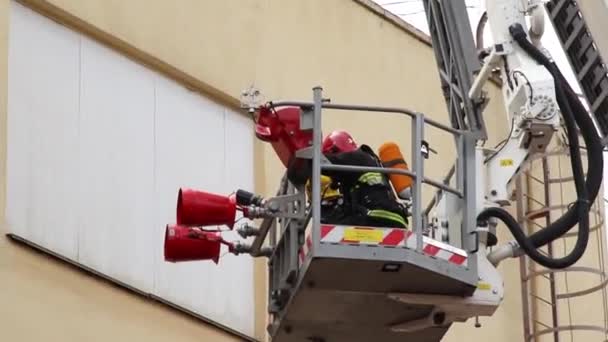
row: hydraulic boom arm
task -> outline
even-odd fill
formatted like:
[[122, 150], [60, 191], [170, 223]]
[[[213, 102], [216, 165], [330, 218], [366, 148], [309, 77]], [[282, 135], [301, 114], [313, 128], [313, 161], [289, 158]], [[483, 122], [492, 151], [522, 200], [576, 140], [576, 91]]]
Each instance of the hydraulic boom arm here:
[[[590, 203], [596, 198], [602, 178], [603, 159], [601, 142], [592, 120], [540, 42], [544, 31], [544, 15], [542, 3], [538, 0], [487, 0], [486, 4], [488, 21], [493, 39], [493, 46], [481, 52], [484, 57], [483, 65], [469, 89], [460, 89], [467, 92], [468, 97], [464, 99], [465, 103], [480, 103], [485, 100], [482, 88], [494, 69], [499, 68], [505, 107], [511, 126], [509, 135], [500, 148], [485, 156], [477, 175], [481, 180], [485, 202], [479, 203], [478, 230], [485, 231], [489, 218], [503, 221], [516, 239], [487, 256], [494, 265], [504, 258], [527, 254], [538, 263], [551, 268], [562, 268], [572, 265], [583, 255], [588, 239], [588, 214]], [[509, 188], [515, 175], [519, 173], [530, 155], [544, 152], [551, 142], [555, 132], [563, 127], [567, 135], [578, 199], [566, 214], [556, 222], [542, 231], [526, 237], [514, 218], [500, 207], [510, 205], [511, 199]], [[576, 224], [580, 227], [576, 246], [568, 256], [555, 260], [542, 255], [535, 249], [562, 236]], [[579, 148], [579, 132], [585, 142], [588, 153], [588, 176], [584, 177]], [[435, 7], [426, 5], [432, 10], [440, 6], [444, 6], [445, 2], [430, 1]], [[464, 1], [450, 1], [450, 7], [457, 7], [458, 2], [464, 6]], [[442, 35], [433, 35], [433, 39], [440, 39]], [[531, 23], [529, 29], [526, 21], [527, 17]], [[428, 26], [433, 27], [437, 25], [431, 21]], [[451, 31], [457, 27], [446, 27]], [[449, 215], [439, 213], [445, 218]]]

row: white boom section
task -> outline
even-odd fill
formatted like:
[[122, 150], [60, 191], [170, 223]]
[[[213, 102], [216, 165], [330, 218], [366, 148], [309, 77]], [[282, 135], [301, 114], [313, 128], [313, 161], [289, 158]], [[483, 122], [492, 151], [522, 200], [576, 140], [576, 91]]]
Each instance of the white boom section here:
[[[487, 0], [486, 4], [489, 23], [494, 43], [485, 59], [485, 63], [469, 92], [470, 98], [481, 100], [483, 86], [491, 74], [491, 70], [499, 67], [502, 81], [502, 91], [507, 115], [512, 127], [508, 137], [497, 151], [491, 151], [484, 157], [480, 149], [477, 155], [478, 175], [477, 180], [480, 184], [480, 198], [477, 214], [487, 207], [509, 205], [512, 197], [509, 190], [510, 184], [530, 154], [544, 151], [549, 144], [554, 133], [560, 126], [559, 108], [557, 104], [553, 77], [546, 69], [532, 58], [514, 41], [509, 30], [512, 25], [519, 24], [527, 30], [526, 16], [530, 16], [529, 38], [532, 43], [541, 49], [540, 40], [544, 31], [543, 13], [540, 1], [534, 0]], [[495, 267], [499, 260], [520, 254], [518, 243], [510, 242], [487, 255], [486, 250], [488, 227], [477, 227], [480, 246], [478, 253], [480, 284], [471, 298], [457, 300], [452, 298], [448, 299], [439, 296], [421, 297], [395, 296], [393, 299], [412, 304], [433, 304], [435, 308], [429, 317], [413, 322], [392, 326], [394, 330], [410, 331], [455, 321], [462, 321], [468, 318], [481, 315], [491, 315], [501, 302], [504, 290], [501, 278]], [[456, 217], [457, 213], [441, 211], [455, 207], [449, 204], [454, 199], [449, 196], [443, 196], [436, 209], [437, 221], [441, 228], [447, 217]], [[436, 317], [437, 312], [445, 312], [445, 317]]]
[[[512, 198], [509, 189], [513, 178], [520, 170], [527, 157], [532, 153], [543, 152], [549, 144], [554, 133], [560, 126], [559, 108], [557, 104], [553, 77], [548, 71], [525, 52], [513, 39], [508, 29], [516, 23], [527, 29], [526, 16], [530, 16], [531, 26], [528, 32], [534, 45], [540, 46], [540, 39], [544, 31], [543, 10], [539, 0], [486, 0], [488, 20], [494, 43], [485, 59], [484, 65], [469, 92], [469, 97], [479, 100], [482, 95], [481, 89], [489, 77], [492, 69], [499, 68], [502, 81], [502, 91], [508, 119], [512, 126], [510, 133], [498, 150], [487, 154], [482, 167], [478, 170], [481, 177], [485, 176], [485, 182], [482, 186], [485, 201], [481, 207], [509, 205]], [[451, 212], [439, 216], [450, 217]]]
[[519, 170], [526, 157], [531, 153], [544, 151], [549, 143], [554, 132], [559, 128], [560, 124], [553, 77], [546, 69], [532, 58], [513, 40], [508, 27], [518, 23], [526, 28], [526, 14], [531, 16], [532, 27], [530, 31], [531, 41], [538, 46], [544, 29], [543, 22], [539, 17], [539, 13], [542, 9], [540, 1], [498, 0], [487, 0], [486, 4], [489, 24], [494, 42], [491, 54], [502, 56], [487, 62], [493, 62], [501, 69], [502, 89], [506, 112], [513, 127], [505, 145], [487, 161], [488, 175], [487, 200], [500, 205], [508, 205], [511, 197], [507, 189], [512, 178]]

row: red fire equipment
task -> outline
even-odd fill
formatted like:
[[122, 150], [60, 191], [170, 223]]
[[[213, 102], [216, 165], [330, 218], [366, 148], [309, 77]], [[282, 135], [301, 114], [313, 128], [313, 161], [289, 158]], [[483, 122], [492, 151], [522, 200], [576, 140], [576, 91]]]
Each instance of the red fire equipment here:
[[164, 257], [166, 261], [173, 262], [180, 262], [200, 260], [213, 260], [217, 265], [220, 254], [221, 244], [226, 244], [232, 250], [232, 244], [223, 240], [219, 232], [212, 232], [204, 231], [198, 228], [176, 225], [167, 225], [166, 228], [164, 246]]
[[224, 196], [191, 189], [180, 189], [178, 196], [177, 207], [177, 225], [194, 226], [226, 225], [232, 229], [235, 221], [236, 213], [236, 200], [235, 196]]

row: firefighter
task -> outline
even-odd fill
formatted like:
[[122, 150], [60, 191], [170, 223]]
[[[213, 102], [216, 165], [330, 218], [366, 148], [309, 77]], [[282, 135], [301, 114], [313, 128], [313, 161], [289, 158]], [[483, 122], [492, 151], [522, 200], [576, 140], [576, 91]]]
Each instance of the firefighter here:
[[[339, 222], [331, 222], [337, 224], [344, 224], [389, 227], [407, 228], [407, 213], [405, 208], [396, 198], [387, 175], [375, 172], [349, 172], [324, 170], [323, 174], [331, 179], [339, 190], [343, 198], [343, 209], [344, 214], [340, 216]], [[325, 156], [332, 164], [375, 167], [382, 167], [382, 163], [372, 149], [367, 145], [358, 146], [350, 134], [344, 131], [334, 131], [325, 138], [322, 145], [322, 151]]]
[[[334, 223], [343, 221], [348, 213], [345, 211], [344, 198], [338, 187], [338, 183], [336, 182], [330, 177], [326, 175], [321, 175], [321, 223]], [[309, 199], [312, 199], [312, 190], [310, 178], [306, 183], [306, 193]]]

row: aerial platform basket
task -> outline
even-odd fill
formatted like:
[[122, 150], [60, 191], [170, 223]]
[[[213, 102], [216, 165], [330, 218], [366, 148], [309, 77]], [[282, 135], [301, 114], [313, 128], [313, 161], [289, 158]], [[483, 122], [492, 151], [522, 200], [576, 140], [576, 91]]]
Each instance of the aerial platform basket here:
[[[272, 253], [269, 258], [269, 306], [270, 322], [268, 329], [273, 341], [422, 341], [440, 341], [454, 319], [448, 321], [449, 310], [439, 310], [470, 297], [483, 282], [478, 271], [478, 263], [483, 262], [477, 255], [479, 241], [476, 231], [475, 215], [479, 199], [476, 190], [478, 180], [475, 178], [476, 156], [475, 138], [467, 132], [451, 128], [424, 117], [423, 114], [403, 109], [331, 104], [322, 100], [321, 88], [314, 88], [314, 102], [289, 102], [273, 103], [274, 107], [295, 106], [300, 108], [300, 130], [312, 130], [312, 146], [298, 151], [297, 156], [303, 159], [312, 159], [312, 201], [308, 207], [301, 186], [294, 186], [285, 175], [276, 199], [286, 199], [281, 205], [286, 212], [306, 213], [305, 219], [289, 218], [265, 218], [251, 247], [253, 251], [260, 251], [267, 237]], [[413, 178], [410, 226], [408, 230], [391, 228], [325, 225], [320, 223], [320, 174], [325, 168], [347, 172], [373, 172], [406, 174]], [[324, 109], [393, 113], [409, 116], [412, 120], [412, 138], [411, 170], [333, 165], [326, 161], [321, 154], [321, 116]], [[455, 187], [448, 186], [449, 181], [435, 181], [424, 177], [422, 152], [425, 124], [453, 134], [458, 155], [454, 169]], [[422, 211], [421, 192], [423, 182], [435, 187], [444, 196], [450, 196], [457, 205], [449, 241], [442, 242], [423, 235], [423, 227], [428, 227], [429, 209]], [[472, 306], [472, 310], [483, 314], [483, 308]]]
[[270, 328], [277, 341], [306, 341], [311, 337], [321, 337], [326, 341], [371, 341], [382, 335], [381, 341], [406, 341], [405, 336], [416, 341], [439, 341], [449, 326], [421, 330], [408, 333], [399, 331], [399, 324], [427, 318], [434, 306], [415, 303], [404, 303], [391, 298], [392, 294], [415, 294], [415, 300], [423, 299], [422, 295], [471, 296], [476, 285], [467, 283], [468, 255], [465, 251], [431, 239], [424, 236], [422, 253], [417, 253], [415, 235], [410, 231], [392, 228], [362, 227], [321, 225], [320, 243], [315, 249], [309, 234], [299, 254], [300, 265], [298, 278], [292, 291], [293, 294], [286, 304], [285, 309]]

